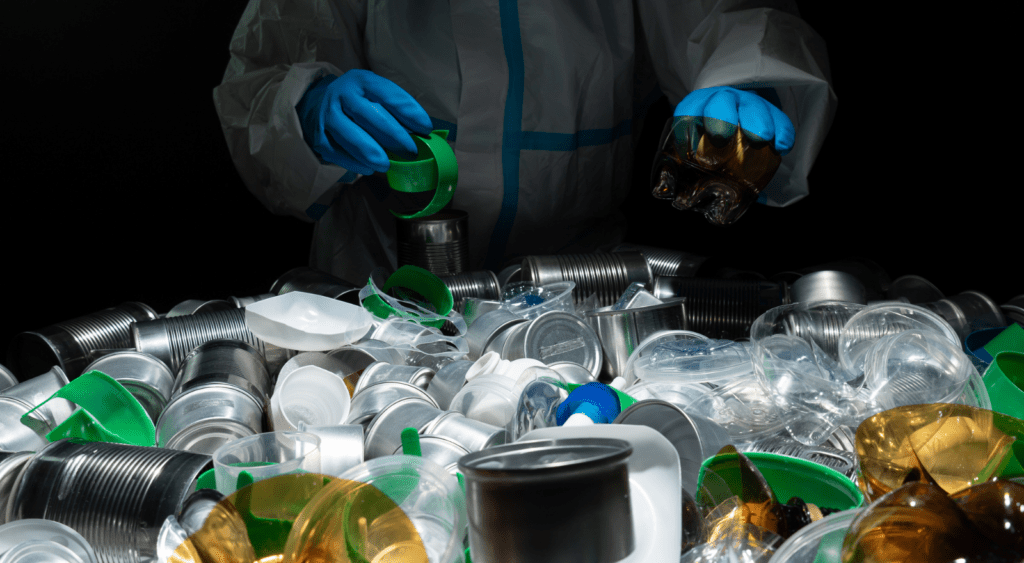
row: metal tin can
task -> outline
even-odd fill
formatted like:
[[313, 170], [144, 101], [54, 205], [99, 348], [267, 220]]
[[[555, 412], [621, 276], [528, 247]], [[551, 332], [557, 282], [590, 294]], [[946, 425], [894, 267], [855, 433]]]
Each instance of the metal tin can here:
[[43, 518], [64, 524], [81, 534], [93, 547], [100, 563], [139, 563], [155, 559], [158, 532], [166, 517], [179, 513], [187, 496], [194, 491], [198, 476], [212, 465], [210, 456], [159, 448], [61, 439], [47, 446], [27, 463], [10, 507], [11, 519]]
[[453, 440], [469, 451], [473, 452], [506, 443], [507, 439], [506, 429], [468, 418], [460, 413], [448, 411], [440, 415], [422, 430], [421, 434], [436, 436], [442, 436]]
[[465, 477], [471, 554], [474, 562], [481, 563], [612, 563], [626, 558], [635, 548], [627, 461], [633, 450], [628, 441], [594, 438], [569, 439], [530, 441], [501, 446], [467, 455], [459, 461], [458, 467]]
[[406, 428], [414, 428], [419, 432], [440, 415], [443, 411], [434, 406], [414, 397], [407, 397], [393, 402], [378, 413], [369, 424], [366, 431], [365, 452], [366, 460], [393, 454], [396, 449], [401, 446], [401, 433]]
[[169, 368], [161, 361], [152, 355], [129, 351], [118, 351], [101, 357], [85, 368], [85, 372], [97, 370], [116, 380], [137, 399], [150, 417], [155, 422], [171, 397], [175, 378]]
[[629, 358], [636, 348], [649, 336], [661, 330], [686, 330], [687, 324], [685, 300], [675, 299], [663, 304], [633, 309], [615, 310], [608, 307], [586, 312], [585, 319], [599, 336], [602, 347], [604, 377], [610, 380], [622, 376]]
[[366, 427], [376, 415], [389, 405], [403, 398], [410, 397], [416, 398], [427, 403], [436, 408], [438, 403], [422, 389], [412, 384], [395, 381], [386, 381], [369, 386], [353, 396], [349, 416], [345, 424], [359, 424]]
[[252, 346], [244, 342], [233, 340], [213, 340], [200, 345], [184, 359], [176, 377], [171, 396], [183, 393], [189, 390], [214, 383], [226, 383], [244, 390], [259, 400], [261, 405], [267, 405], [271, 390], [270, 376], [265, 362], [259, 352]]
[[157, 319], [158, 315], [153, 309], [143, 303], [129, 302], [34, 331], [24, 332], [15, 336], [9, 349], [7, 366], [22, 379], [48, 370], [55, 365], [60, 366], [70, 379], [76, 378], [88, 363], [91, 351], [99, 349], [123, 349], [132, 348], [131, 327], [134, 323]]
[[264, 427], [264, 408], [255, 397], [236, 386], [220, 383], [214, 383], [191, 389], [174, 397], [163, 411], [156, 424], [156, 437], [158, 447], [209, 454], [225, 443], [262, 432]]

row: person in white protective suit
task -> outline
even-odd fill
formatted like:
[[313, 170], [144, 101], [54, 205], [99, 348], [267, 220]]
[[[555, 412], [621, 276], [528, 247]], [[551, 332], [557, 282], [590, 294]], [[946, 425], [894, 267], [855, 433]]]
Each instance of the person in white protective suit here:
[[772, 206], [785, 206], [808, 194], [807, 175], [829, 128], [835, 107], [824, 42], [798, 15], [795, 3], [787, 0], [367, 0], [250, 0], [230, 42], [231, 58], [221, 84], [214, 89], [214, 100], [232, 157], [246, 185], [270, 211], [316, 222], [309, 265], [355, 283], [365, 281], [374, 266], [396, 266], [395, 225], [385, 201], [388, 189], [380, 174], [365, 176], [323, 159], [306, 141], [296, 108], [311, 85], [328, 75], [341, 76], [354, 69], [366, 69], [395, 83], [424, 109], [435, 129], [448, 129], [460, 174], [452, 207], [469, 212], [471, 267], [497, 269], [511, 256], [592, 251], [622, 241], [625, 225], [619, 208], [631, 184], [633, 151], [647, 107], [663, 93], [673, 108], [695, 90], [721, 86], [774, 89], [780, 109], [791, 119], [796, 139], [760, 200]]

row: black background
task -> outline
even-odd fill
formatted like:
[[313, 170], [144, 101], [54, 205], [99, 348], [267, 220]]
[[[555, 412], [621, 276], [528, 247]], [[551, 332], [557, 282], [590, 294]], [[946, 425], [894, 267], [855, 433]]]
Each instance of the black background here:
[[[143, 301], [162, 313], [186, 298], [212, 299], [265, 293], [279, 274], [306, 263], [313, 225], [268, 213], [241, 183], [230, 160], [211, 98], [227, 64], [229, 39], [247, 1], [243, 0], [156, 2], [68, 1], [8, 3], [1, 23], [4, 56], [3, 157], [5, 176], [0, 214], [3, 304], [0, 326], [0, 359], [13, 334], [83, 315], [125, 301]], [[767, 275], [858, 254], [876, 260], [893, 278], [905, 274], [924, 275], [948, 295], [975, 288], [1002, 302], [1024, 291], [1012, 278], [1021, 260], [1019, 219], [1024, 202], [1014, 158], [1019, 115], [1004, 110], [1013, 107], [1010, 35], [996, 28], [999, 14], [862, 4], [799, 1], [803, 16], [826, 40], [839, 107], [833, 125], [810, 177], [811, 196], [785, 209], [756, 206], [732, 228], [714, 228], [696, 213], [672, 211], [667, 202], [653, 200], [646, 185], [653, 138], [638, 157], [639, 179], [626, 207], [634, 221], [629, 240], [711, 256]]]

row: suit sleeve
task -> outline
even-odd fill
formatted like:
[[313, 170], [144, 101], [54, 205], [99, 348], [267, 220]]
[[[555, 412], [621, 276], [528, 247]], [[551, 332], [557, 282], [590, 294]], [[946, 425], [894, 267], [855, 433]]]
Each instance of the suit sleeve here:
[[273, 213], [292, 216], [308, 221], [317, 221], [343, 184], [353, 182], [358, 176], [339, 166], [322, 162], [304, 141], [295, 106], [312, 83], [326, 74], [340, 75], [350, 69], [367, 67], [363, 45], [366, 3], [358, 0], [250, 0], [233, 34], [229, 47], [230, 59], [221, 83], [213, 89], [214, 102], [231, 158], [248, 189]]
[[657, 0], [639, 0], [636, 5], [644, 38], [660, 87], [673, 108], [690, 92], [697, 89], [727, 85], [742, 88], [773, 88], [778, 95], [782, 109], [792, 121], [796, 132], [794, 149], [784, 157], [781, 166], [762, 194], [768, 205], [786, 206], [808, 195], [807, 176], [831, 125], [837, 102], [832, 86], [825, 42], [799, 15], [796, 5], [788, 0]]

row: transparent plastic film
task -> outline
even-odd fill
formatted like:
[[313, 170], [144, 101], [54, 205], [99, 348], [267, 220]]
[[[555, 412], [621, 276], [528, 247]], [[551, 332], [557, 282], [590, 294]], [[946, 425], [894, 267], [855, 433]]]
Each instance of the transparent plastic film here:
[[683, 210], [690, 209], [703, 213], [709, 222], [720, 225], [730, 224], [738, 220], [755, 201], [780, 166], [782, 158], [770, 140], [764, 140], [730, 123], [712, 118], [680, 116], [674, 118], [667, 124], [661, 152], [656, 161], [652, 176], [652, 196], [661, 199], [672, 200], [673, 207]]

